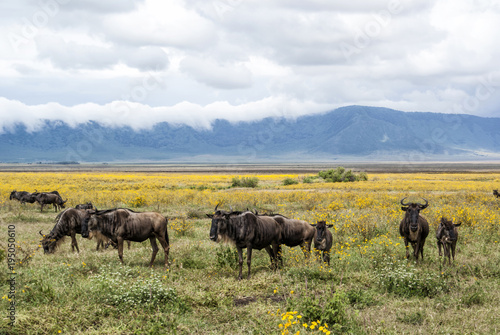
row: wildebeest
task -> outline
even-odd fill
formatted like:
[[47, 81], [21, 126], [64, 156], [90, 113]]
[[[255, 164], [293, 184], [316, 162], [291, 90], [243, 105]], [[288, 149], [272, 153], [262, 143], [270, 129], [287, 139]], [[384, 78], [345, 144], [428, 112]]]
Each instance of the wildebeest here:
[[88, 238], [90, 231], [99, 231], [118, 245], [118, 256], [123, 265], [123, 244], [124, 240], [138, 242], [142, 242], [149, 238], [153, 250], [151, 260], [149, 266], [152, 266], [159, 249], [156, 242], [157, 238], [165, 251], [165, 266], [168, 266], [169, 244], [169, 240], [167, 228], [168, 224], [168, 219], [156, 212], [136, 212], [129, 209], [120, 208], [95, 211], [85, 220], [82, 226], [82, 237]]
[[72, 251], [76, 250], [79, 252], [78, 244], [76, 240], [76, 234], [80, 234], [83, 221], [90, 216], [89, 212], [85, 210], [78, 210], [73, 208], [69, 208], [58, 214], [55, 220], [56, 224], [48, 235], [43, 235], [41, 231], [39, 233], [43, 236], [42, 245], [45, 253], [52, 253], [60, 242], [64, 236], [71, 236], [72, 242], [71, 241]]
[[332, 247], [333, 239], [332, 233], [327, 229], [333, 226], [331, 225], [327, 225], [325, 221], [318, 221], [317, 224], [311, 224], [315, 227], [314, 242], [314, 248], [319, 258], [321, 251], [322, 255], [321, 260], [329, 265], [330, 263], [330, 255], [329, 255], [331, 247]]
[[48, 192], [37, 193], [39, 192], [33, 193], [33, 194], [36, 200], [41, 206], [41, 213], [43, 210], [44, 205], [52, 204], [53, 205], [56, 212], [57, 212], [58, 208], [60, 209], [65, 208], [65, 204], [68, 200], [63, 200], [59, 193], [55, 191], [47, 193]]
[[94, 209], [94, 207], [92, 203], [90, 202], [88, 202], [84, 204], [78, 204], [74, 207], [77, 209]]
[[408, 243], [411, 243], [414, 251], [414, 257], [418, 263], [419, 252], [423, 261], [423, 250], [426, 238], [429, 232], [429, 225], [426, 219], [420, 215], [420, 211], [428, 207], [428, 202], [425, 198], [425, 204], [415, 203], [404, 203], [405, 197], [401, 201], [401, 209], [405, 212], [405, 216], [400, 224], [399, 231], [401, 236], [404, 237], [404, 241], [406, 250], [406, 256], [409, 260], [409, 254]]
[[[284, 244], [289, 247], [300, 246], [303, 251], [305, 257], [308, 258], [310, 254], [312, 241], [316, 230], [312, 225], [305, 221], [296, 219], [291, 219], [279, 214], [258, 214], [259, 217], [271, 217], [280, 224], [281, 230], [281, 239], [278, 244]], [[278, 256], [281, 261], [281, 250], [279, 250]]]
[[234, 213], [217, 210], [217, 205], [213, 214], [207, 214], [212, 220], [210, 232], [210, 239], [213, 241], [225, 240], [235, 244], [238, 252], [239, 260], [239, 272], [238, 279], [242, 280], [243, 253], [242, 249], [247, 247], [247, 260], [248, 272], [247, 279], [249, 279], [251, 274], [251, 265], [252, 249], [260, 250], [265, 249], [270, 257], [273, 268], [277, 267], [277, 258], [278, 254], [281, 229], [280, 224], [270, 217], [258, 216], [250, 212]]
[[442, 217], [440, 222], [436, 231], [437, 244], [440, 257], [442, 255], [441, 250], [441, 246], [443, 247], [445, 259], [447, 256], [450, 264], [451, 264], [450, 253], [451, 248], [451, 253], [454, 261], [455, 254], [455, 250], [458, 237], [458, 231], [457, 227], [461, 225], [461, 223], [455, 224], [450, 220], [444, 217]]
[[22, 205], [23, 204], [27, 202], [30, 203], [34, 203], [36, 200], [32, 193], [30, 193], [26, 191], [15, 191], [15, 190], [11, 192], [9, 199], [12, 200], [14, 199], [20, 201]]
[[499, 196], [500, 198], [500, 192], [499, 194], [498, 190], [493, 190], [493, 195], [498, 198]]

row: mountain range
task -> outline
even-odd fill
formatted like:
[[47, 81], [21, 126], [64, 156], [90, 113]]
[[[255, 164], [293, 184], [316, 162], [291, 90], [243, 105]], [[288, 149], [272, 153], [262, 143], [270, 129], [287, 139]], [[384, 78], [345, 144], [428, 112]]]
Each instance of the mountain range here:
[[423, 112], [404, 112], [380, 107], [348, 106], [323, 113], [299, 117], [295, 119], [277, 118], [266, 118], [258, 121], [231, 123], [225, 120], [214, 120], [211, 129], [195, 129], [186, 125], [173, 125], [165, 122], [157, 124], [150, 129], [136, 131], [129, 127], [106, 127], [94, 121], [72, 127], [60, 121], [45, 121], [45, 127], [30, 133], [22, 123], [0, 134], [0, 162], [155, 162], [217, 162], [226, 163], [326, 161], [346, 159], [355, 160], [439, 160], [443, 161], [500, 159], [500, 118], [488, 118], [462, 114], [450, 114]]

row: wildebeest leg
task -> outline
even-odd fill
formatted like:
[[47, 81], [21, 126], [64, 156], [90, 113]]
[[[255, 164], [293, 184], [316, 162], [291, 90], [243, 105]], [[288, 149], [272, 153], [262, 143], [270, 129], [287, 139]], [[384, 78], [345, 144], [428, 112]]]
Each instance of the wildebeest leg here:
[[247, 279], [250, 279], [251, 269], [251, 263], [252, 249], [251, 247], [247, 247], [247, 258], [248, 274]]
[[409, 243], [407, 239], [405, 238], [404, 237], [405, 249], [406, 253], [406, 257], [408, 260], [410, 256], [409, 253]]
[[[164, 237], [160, 237], [159, 235], [158, 239], [160, 242], [160, 243], [162, 246], [165, 253], [165, 266], [167, 267], [169, 263], [168, 262], [169, 250], [169, 246]], [[130, 247], [130, 243], [129, 244], [129, 249]], [[129, 242], [131, 241], [127, 241]]]
[[273, 244], [273, 248], [275, 255], [276, 266], [278, 267], [279, 266], [283, 267], [283, 261], [281, 245], [279, 244]]
[[128, 247], [129, 251], [131, 246], [131, 241], [129, 240], [127, 240]]
[[159, 249], [156, 242], [156, 237], [152, 236], [151, 238], [150, 236], [150, 242], [153, 250], [152, 253], [151, 261], [150, 262], [149, 267], [152, 267], [154, 261], [157, 253]]
[[419, 249], [421, 256], [422, 261], [424, 260], [423, 249], [424, 251], [425, 240], [421, 240], [418, 244], [419, 245]]
[[44, 204], [42, 202], [41, 207], [41, 212], [43, 212], [43, 210]]
[[328, 251], [323, 251], [323, 261], [326, 262], [329, 266], [330, 264], [330, 256]]
[[303, 252], [306, 259], [308, 259], [310, 255], [311, 244], [306, 241], [307, 242], [302, 243], [300, 246]]
[[276, 269], [276, 265], [277, 265], [275, 261], [274, 251], [272, 247], [271, 249], [271, 246], [266, 246], [265, 249], [269, 256], [270, 257], [271, 267], [274, 271]]
[[442, 256], [441, 245], [441, 243], [438, 239], [437, 244], [439, 255], [440, 256]]
[[77, 253], [78, 252], [79, 254], [79, 250], [78, 245], [76, 239], [76, 234], [73, 230], [71, 233], [71, 237], [72, 241], [71, 244], [73, 253], [76, 246]]
[[243, 261], [242, 248], [238, 247], [237, 246], [237, 250], [239, 259], [239, 273], [238, 280], [241, 280], [242, 278], [242, 267]]
[[122, 237], [117, 237], [118, 252], [119, 258], [122, 264], [124, 264], [123, 257], [123, 243], [124, 241]]

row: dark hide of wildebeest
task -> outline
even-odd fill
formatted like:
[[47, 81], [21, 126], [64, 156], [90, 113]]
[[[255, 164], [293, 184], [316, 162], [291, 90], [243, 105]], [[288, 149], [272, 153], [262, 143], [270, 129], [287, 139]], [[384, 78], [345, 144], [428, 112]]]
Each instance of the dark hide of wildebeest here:
[[[308, 258], [310, 254], [312, 241], [316, 230], [312, 225], [305, 221], [296, 219], [290, 219], [279, 214], [271, 216], [271, 217], [280, 224], [281, 230], [281, 237], [280, 244], [284, 244], [289, 247], [300, 246], [304, 254], [305, 258]], [[281, 252], [279, 254], [281, 257]]]
[[79, 204], [74, 207], [77, 209], [94, 209], [96, 210], [91, 202], [88, 202], [84, 204]]
[[65, 200], [64, 201], [57, 191], [54, 191], [49, 193], [42, 192], [44, 193], [33, 193], [34, 196], [36, 200], [41, 206], [41, 212], [43, 211], [43, 207], [46, 205], [51, 204], [53, 205], [56, 212], [60, 209], [65, 208], [65, 204], [67, 201], [67, 199]]
[[[331, 232], [327, 229], [333, 226], [331, 225], [327, 225], [325, 221], [318, 221], [317, 224], [312, 224], [315, 228], [315, 233], [313, 241], [314, 241], [314, 248], [317, 254], [317, 258], [325, 262], [329, 265], [330, 263], [330, 252], [332, 245], [333, 241], [333, 237]], [[320, 259], [320, 253], [322, 253], [322, 257]]]
[[448, 256], [449, 264], [451, 264], [450, 253], [451, 248], [451, 253], [454, 261], [455, 255], [455, 250], [458, 237], [458, 231], [457, 227], [461, 225], [461, 223], [455, 224], [450, 220], [444, 217], [442, 217], [437, 229], [436, 232], [437, 243], [439, 255], [440, 256], [442, 255], [441, 250], [441, 245], [443, 248], [445, 257], [444, 261]]
[[239, 271], [238, 280], [242, 280], [243, 252], [243, 248], [247, 248], [247, 260], [248, 272], [247, 279], [249, 279], [251, 274], [251, 265], [252, 249], [260, 250], [265, 249], [271, 260], [272, 267], [276, 269], [279, 246], [281, 229], [280, 225], [271, 217], [260, 217], [250, 212], [234, 213], [217, 210], [217, 205], [214, 214], [207, 214], [212, 220], [210, 232], [210, 239], [217, 242], [221, 240], [227, 241], [233, 243], [237, 248], [239, 259]]
[[418, 255], [420, 254], [423, 261], [423, 251], [425, 240], [429, 233], [429, 225], [426, 219], [420, 215], [420, 211], [428, 207], [428, 201], [424, 199], [426, 204], [414, 203], [404, 203], [405, 197], [401, 201], [401, 209], [405, 212], [405, 216], [400, 224], [399, 230], [400, 234], [404, 239], [407, 260], [409, 257], [408, 243], [411, 243], [414, 251], [414, 257], [418, 263]]
[[71, 236], [71, 241], [72, 251], [77, 250], [79, 253], [79, 248], [76, 239], [76, 234], [80, 234], [83, 221], [91, 215], [87, 210], [78, 210], [73, 208], [69, 208], [58, 214], [55, 220], [56, 224], [48, 235], [43, 235], [40, 230], [40, 234], [43, 238], [41, 242], [45, 253], [52, 253], [65, 236]]
[[168, 224], [168, 219], [156, 212], [135, 212], [129, 209], [119, 208], [106, 210], [96, 211], [90, 215], [90, 218], [85, 221], [82, 227], [82, 237], [89, 238], [89, 231], [99, 231], [118, 245], [118, 256], [123, 265], [123, 243], [125, 240], [129, 241], [142, 242], [149, 238], [152, 248], [152, 256], [149, 266], [152, 266], [159, 249], [156, 240], [157, 238], [165, 251], [165, 266], [168, 266], [169, 244], [169, 240], [167, 228]]
[[499, 196], [500, 198], [500, 192], [499, 194], [498, 190], [493, 190], [493, 195], [498, 198]]
[[9, 199], [12, 200], [14, 199], [20, 201], [22, 205], [23, 204], [27, 202], [30, 203], [34, 203], [36, 200], [35, 196], [31, 193], [24, 191], [15, 191], [15, 190], [11, 192]]

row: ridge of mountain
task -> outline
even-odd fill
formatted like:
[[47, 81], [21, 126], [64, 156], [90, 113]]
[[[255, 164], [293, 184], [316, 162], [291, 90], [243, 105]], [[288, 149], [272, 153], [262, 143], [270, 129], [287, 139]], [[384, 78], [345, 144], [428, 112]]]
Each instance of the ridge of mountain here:
[[320, 114], [309, 115], [291, 119], [269, 117], [258, 121], [230, 123], [226, 120], [214, 120], [211, 129], [195, 129], [186, 125], [174, 125], [164, 122], [156, 124], [152, 128], [135, 131], [130, 127], [106, 127], [94, 121], [72, 127], [60, 121], [45, 121], [45, 126], [34, 132], [28, 132], [23, 124], [0, 134], [0, 162], [36, 162], [65, 161], [90, 162], [186, 161], [207, 160], [226, 162], [233, 161], [296, 161], [309, 160], [324, 161], [347, 157], [371, 160], [384, 159], [388, 157], [415, 157], [450, 160], [469, 159], [485, 159], [489, 157], [500, 157], [500, 118], [488, 118], [463, 114], [450, 114], [423, 112], [404, 112], [386, 108], [361, 106], [347, 106]]

